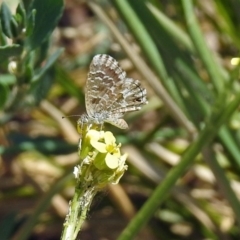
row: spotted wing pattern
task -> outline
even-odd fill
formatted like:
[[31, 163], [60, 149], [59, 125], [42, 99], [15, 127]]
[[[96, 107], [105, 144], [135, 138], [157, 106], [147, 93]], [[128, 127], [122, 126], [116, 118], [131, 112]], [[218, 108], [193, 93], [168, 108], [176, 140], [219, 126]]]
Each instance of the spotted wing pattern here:
[[91, 63], [86, 85], [86, 92], [85, 96], [86, 104], [86, 108], [88, 117], [88, 121], [98, 124], [103, 124], [104, 122], [108, 122], [120, 128], [124, 129], [128, 127], [128, 126], [124, 119], [122, 119], [123, 115], [127, 112], [133, 111], [140, 110], [142, 106], [147, 103], [146, 96], [146, 90], [141, 86], [139, 81], [131, 78], [127, 78], [125, 72], [120, 67], [118, 63], [115, 59], [108, 55], [101, 54], [94, 57]]

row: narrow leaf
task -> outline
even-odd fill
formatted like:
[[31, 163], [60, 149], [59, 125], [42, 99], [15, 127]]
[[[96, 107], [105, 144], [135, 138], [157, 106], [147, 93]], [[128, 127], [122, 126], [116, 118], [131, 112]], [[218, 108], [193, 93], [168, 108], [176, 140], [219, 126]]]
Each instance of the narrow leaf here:
[[60, 50], [57, 50], [54, 54], [50, 56], [45, 64], [40, 70], [34, 77], [33, 82], [38, 81], [52, 66], [61, 54], [63, 51], [63, 49], [58, 49]]
[[9, 91], [8, 92], [8, 88], [3, 84], [0, 84], [0, 97], [1, 95], [0, 100], [0, 108], [1, 110], [4, 106], [7, 100]]
[[56, 26], [58, 21], [62, 14], [63, 8], [63, 0], [34, 0], [31, 6], [31, 10], [36, 9], [36, 14], [35, 25], [32, 33], [28, 40], [29, 46], [32, 50], [33, 49], [39, 46], [45, 39], [49, 37], [49, 36]]
[[11, 45], [3, 46], [0, 46], [0, 61], [4, 60], [10, 57], [18, 56], [22, 53], [23, 49], [23, 47], [19, 45], [15, 44]]
[[8, 37], [11, 38], [13, 37], [13, 34], [11, 28], [11, 23], [12, 15], [10, 10], [7, 5], [3, 1], [0, 11], [0, 16], [2, 28], [3, 33]]

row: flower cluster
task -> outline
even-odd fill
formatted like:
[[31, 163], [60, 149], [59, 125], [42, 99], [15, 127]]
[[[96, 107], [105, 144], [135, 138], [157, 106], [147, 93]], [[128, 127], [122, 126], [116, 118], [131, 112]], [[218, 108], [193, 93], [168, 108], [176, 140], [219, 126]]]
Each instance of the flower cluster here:
[[82, 137], [82, 140], [79, 144], [79, 155], [82, 160], [81, 164], [77, 167], [75, 167], [74, 173], [76, 178], [96, 188], [101, 188], [105, 187], [108, 183], [117, 184], [127, 168], [127, 166], [125, 163], [127, 158], [127, 154], [121, 155], [120, 150], [121, 144], [117, 144], [115, 138], [111, 132], [107, 131], [106, 132], [93, 129], [89, 129]]

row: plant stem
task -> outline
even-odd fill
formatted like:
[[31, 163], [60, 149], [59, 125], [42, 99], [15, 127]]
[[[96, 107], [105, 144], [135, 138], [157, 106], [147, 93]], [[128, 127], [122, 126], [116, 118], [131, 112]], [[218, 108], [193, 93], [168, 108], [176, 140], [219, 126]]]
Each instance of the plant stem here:
[[174, 185], [177, 181], [184, 173], [187, 169], [193, 162], [196, 157], [201, 151], [205, 147], [210, 143], [218, 132], [220, 128], [229, 118], [232, 114], [238, 107], [240, 103], [240, 94], [236, 94], [235, 98], [225, 107], [224, 111], [217, 109], [213, 108], [211, 117], [206, 123], [205, 127], [199, 134], [197, 138], [188, 148], [183, 155], [181, 160], [177, 166], [171, 169], [165, 179], [159, 185], [155, 190], [152, 195], [143, 206], [134, 218], [121, 234], [118, 238], [118, 240], [122, 240], [133, 239], [139, 231], [148, 221], [153, 215], [157, 208], [160, 206], [170, 193]]
[[86, 187], [82, 186], [79, 181], [78, 181], [72, 201], [70, 202], [69, 213], [66, 217], [66, 221], [64, 224], [64, 229], [61, 238], [61, 240], [69, 240], [69, 239], [73, 240], [77, 238], [78, 233], [80, 230], [86, 218], [87, 213], [91, 205], [93, 199], [97, 192], [94, 187], [90, 187], [86, 185]]

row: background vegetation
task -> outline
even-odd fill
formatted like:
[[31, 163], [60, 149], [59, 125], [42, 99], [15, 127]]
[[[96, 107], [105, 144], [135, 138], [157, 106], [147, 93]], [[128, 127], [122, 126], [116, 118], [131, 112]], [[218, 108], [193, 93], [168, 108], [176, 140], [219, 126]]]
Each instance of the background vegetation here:
[[106, 53], [117, 59], [129, 76], [140, 80], [147, 89], [149, 103], [139, 112], [127, 115], [126, 120], [130, 126], [129, 130], [123, 131], [107, 124], [106, 129], [113, 131], [119, 142], [123, 143], [123, 150], [129, 154], [128, 162], [129, 168], [119, 185], [110, 187], [95, 199], [85, 227], [79, 235], [79, 239], [239, 239], [240, 233], [240, 117], [239, 108], [240, 98], [239, 65], [231, 59], [239, 56], [240, 4], [239, 0], [194, 1], [190, 0], [173, 1], [141, 0], [86, 1], [70, 0], [26, 0], [20, 1], [12, 0], [1, 3], [0, 18], [0, 122], [1, 126], [0, 131], [0, 233], [1, 239], [59, 239], [70, 199], [74, 191], [73, 166], [78, 164], [77, 148], [79, 136], [76, 129], [76, 117], [62, 119], [62, 116], [80, 115], [85, 111], [84, 96], [84, 87], [90, 61], [95, 54]]

